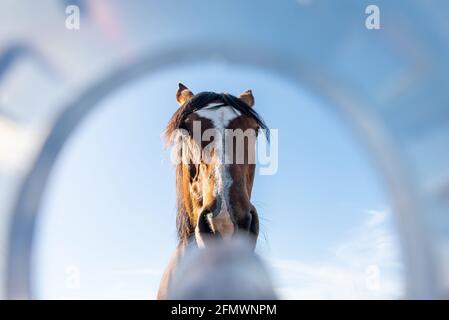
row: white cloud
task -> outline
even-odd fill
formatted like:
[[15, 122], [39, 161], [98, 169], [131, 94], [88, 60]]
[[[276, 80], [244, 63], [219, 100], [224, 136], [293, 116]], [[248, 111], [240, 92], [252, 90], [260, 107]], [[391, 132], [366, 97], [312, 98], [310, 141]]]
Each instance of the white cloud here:
[[362, 225], [352, 231], [348, 237], [330, 251], [334, 254], [325, 262], [308, 262], [293, 260], [284, 260], [276, 259], [268, 262], [278, 277], [278, 292], [283, 299], [392, 299], [401, 297], [403, 288], [401, 280], [402, 266], [399, 259], [398, 244], [393, 232], [390, 230], [389, 215], [387, 211], [371, 211], [366, 212], [366, 219]]

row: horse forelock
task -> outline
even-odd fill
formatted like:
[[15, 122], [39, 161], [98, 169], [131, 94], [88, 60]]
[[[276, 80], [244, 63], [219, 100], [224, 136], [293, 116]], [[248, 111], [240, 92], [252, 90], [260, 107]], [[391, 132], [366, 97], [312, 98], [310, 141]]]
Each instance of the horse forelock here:
[[240, 99], [230, 94], [225, 93], [203, 92], [195, 95], [188, 101], [180, 107], [177, 110], [173, 115], [166, 126], [164, 135], [167, 145], [171, 145], [175, 142], [174, 139], [177, 129], [184, 129], [183, 123], [188, 115], [207, 107], [212, 103], [221, 103], [225, 106], [229, 106], [237, 110], [243, 115], [247, 116], [255, 120], [258, 125], [259, 129], [265, 130], [267, 139], [269, 140], [269, 129], [262, 117], [255, 110]]

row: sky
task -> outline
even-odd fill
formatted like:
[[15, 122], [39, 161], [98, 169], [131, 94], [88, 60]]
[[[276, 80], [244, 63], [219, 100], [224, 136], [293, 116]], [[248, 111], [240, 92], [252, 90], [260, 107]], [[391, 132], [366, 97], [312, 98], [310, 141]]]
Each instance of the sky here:
[[219, 61], [167, 69], [128, 84], [102, 101], [72, 135], [58, 158], [45, 193], [38, 222], [33, 258], [33, 287], [36, 298], [121, 298], [154, 299], [163, 269], [176, 246], [174, 170], [162, 141], [162, 132], [168, 120], [177, 107], [175, 96], [178, 81], [182, 81], [194, 92], [206, 91], [227, 92], [237, 95], [252, 88], [256, 103], [255, 107], [271, 128], [279, 129], [279, 166], [276, 174], [267, 176], [256, 175], [252, 200], [260, 215], [261, 233], [256, 250], [268, 266], [275, 287], [281, 298], [397, 298], [403, 294], [402, 269], [396, 231], [393, 224], [391, 207], [379, 175], [368, 153], [333, 106], [305, 88], [299, 88], [276, 75], [250, 67], [232, 66]]

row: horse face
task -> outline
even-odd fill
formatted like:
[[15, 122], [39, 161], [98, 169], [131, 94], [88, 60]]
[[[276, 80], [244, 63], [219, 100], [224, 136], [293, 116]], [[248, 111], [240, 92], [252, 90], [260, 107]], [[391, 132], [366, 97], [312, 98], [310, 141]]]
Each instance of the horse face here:
[[[255, 245], [259, 229], [258, 216], [255, 208], [250, 201], [255, 172], [255, 144], [258, 125], [256, 121], [250, 117], [242, 114], [231, 106], [212, 104], [190, 114], [184, 121], [183, 127], [188, 133], [187, 142], [182, 147], [182, 154], [190, 154], [190, 159], [182, 162], [182, 184], [185, 206], [195, 231], [195, 237], [199, 246], [204, 246], [208, 237], [219, 237], [228, 238], [237, 233], [245, 233], [250, 235]], [[177, 95], [178, 102], [183, 105], [192, 97], [192, 93], [185, 87], [180, 85]], [[255, 101], [250, 90], [239, 96], [251, 109]]]

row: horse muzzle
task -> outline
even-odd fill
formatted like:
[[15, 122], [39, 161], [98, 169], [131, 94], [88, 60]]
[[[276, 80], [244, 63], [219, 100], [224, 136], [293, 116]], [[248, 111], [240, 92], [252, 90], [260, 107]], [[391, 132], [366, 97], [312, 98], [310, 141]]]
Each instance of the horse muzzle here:
[[226, 211], [222, 211], [216, 214], [209, 210], [203, 210], [199, 216], [196, 229], [195, 230], [195, 238], [199, 247], [205, 247], [210, 239], [215, 239], [220, 238], [226, 240], [231, 238], [236, 235], [247, 237], [251, 244], [255, 248], [256, 243], [259, 231], [259, 221], [257, 212], [253, 206], [248, 214], [242, 215], [242, 218], [238, 219], [233, 218], [230, 213]]

